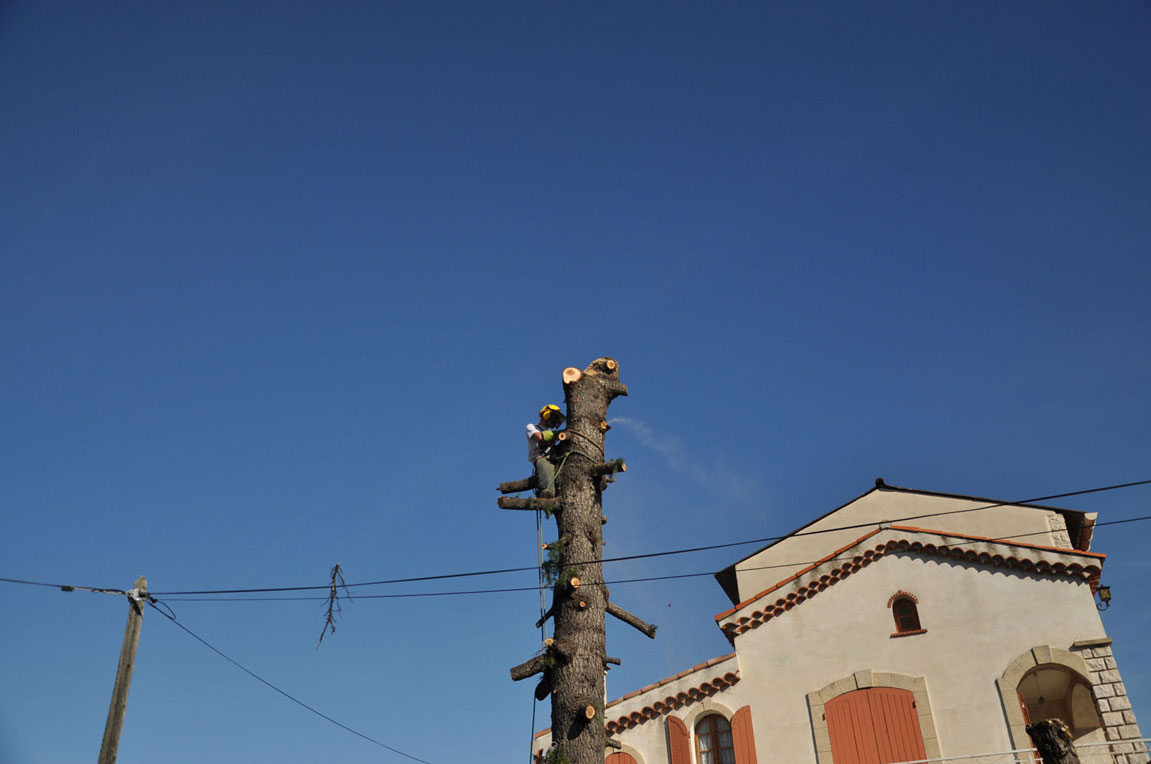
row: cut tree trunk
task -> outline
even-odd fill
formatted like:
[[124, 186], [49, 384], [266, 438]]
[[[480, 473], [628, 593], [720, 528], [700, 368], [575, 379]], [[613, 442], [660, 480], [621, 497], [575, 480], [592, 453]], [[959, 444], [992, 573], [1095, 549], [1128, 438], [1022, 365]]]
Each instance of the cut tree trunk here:
[[606, 734], [603, 718], [606, 592], [603, 586], [601, 521], [602, 500], [598, 477], [604, 461], [604, 433], [599, 424], [607, 419], [607, 407], [615, 397], [627, 395], [627, 388], [619, 380], [619, 365], [612, 359], [600, 358], [581, 371], [569, 367], [563, 375], [567, 413], [568, 446], [564, 466], [557, 477], [557, 493], [562, 499], [562, 507], [555, 513], [560, 536], [566, 538], [561, 570], [571, 570], [582, 584], [577, 588], [561, 585], [569, 576], [561, 576], [561, 584], [552, 589], [556, 639], [562, 640], [571, 652], [570, 659], [553, 669], [552, 718], [552, 746], [561, 747], [572, 764], [603, 764]]
[[[612, 358], [599, 358], [582, 371], [571, 366], [562, 373], [568, 425], [558, 436], [554, 454], [560, 461], [556, 476], [557, 499], [499, 498], [498, 505], [505, 509], [542, 509], [554, 513], [561, 541], [560, 559], [551, 561], [559, 572], [550, 607], [536, 625], [537, 629], [551, 617], [554, 621], [554, 641], [545, 642], [545, 656], [538, 656], [510, 670], [515, 680], [543, 673], [536, 695], [538, 699], [552, 694], [551, 744], [572, 764], [604, 764], [604, 747], [620, 745], [607, 739], [604, 720], [604, 675], [608, 664], [619, 664], [619, 659], [608, 657], [605, 651], [605, 614], [609, 612], [651, 637], [656, 628], [609, 602], [602, 571], [602, 526], [608, 520], [602, 513], [602, 490], [612, 476], [627, 470], [623, 459], [605, 460], [604, 437], [608, 430], [607, 409], [613, 398], [627, 395], [627, 388], [619, 381], [619, 364]], [[499, 484], [500, 493], [513, 493], [529, 488], [526, 480]]]
[[1041, 721], [1027, 727], [1026, 730], [1035, 744], [1044, 764], [1080, 764], [1080, 759], [1071, 740], [1070, 732], [1066, 724], [1058, 719]]

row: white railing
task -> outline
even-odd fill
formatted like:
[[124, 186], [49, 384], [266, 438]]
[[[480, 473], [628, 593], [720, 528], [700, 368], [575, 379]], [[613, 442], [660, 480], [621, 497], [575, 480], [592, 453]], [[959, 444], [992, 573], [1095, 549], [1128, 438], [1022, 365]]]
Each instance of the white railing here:
[[[1151, 737], [1131, 740], [1078, 744], [1076, 749], [1083, 764], [1148, 764], [1151, 760]], [[1035, 749], [1028, 748], [973, 755], [955, 756], [902, 762], [899, 764], [1040, 764], [1041, 760]]]

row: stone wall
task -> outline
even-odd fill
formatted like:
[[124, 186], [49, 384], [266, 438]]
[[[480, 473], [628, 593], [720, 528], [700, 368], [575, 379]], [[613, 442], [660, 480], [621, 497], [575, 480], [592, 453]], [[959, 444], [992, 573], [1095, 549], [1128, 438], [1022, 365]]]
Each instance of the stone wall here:
[[1121, 742], [1140, 740], [1142, 736], [1114, 658], [1111, 646], [1112, 639], [1097, 639], [1077, 642], [1072, 645], [1072, 651], [1080, 654], [1086, 661], [1093, 693], [1108, 741], [1112, 743], [1111, 749], [1116, 764], [1146, 764], [1149, 760], [1144, 744]]

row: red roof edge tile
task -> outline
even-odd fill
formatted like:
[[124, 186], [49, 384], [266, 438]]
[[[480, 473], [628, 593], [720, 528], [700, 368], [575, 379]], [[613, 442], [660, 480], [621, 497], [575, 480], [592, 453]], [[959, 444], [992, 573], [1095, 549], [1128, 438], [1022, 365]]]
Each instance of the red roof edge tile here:
[[815, 568], [836, 557], [870, 537], [880, 532], [883, 528], [877, 528], [862, 536], [796, 573], [751, 597], [737, 604], [733, 607], [715, 616], [715, 620], [718, 621], [790, 582], [809, 572]]
[[1106, 554], [1079, 550], [1077, 549], [1033, 544], [1014, 541], [1007, 538], [984, 537], [954, 532], [900, 525], [892, 525], [890, 529], [913, 532], [927, 533], [979, 541], [998, 543], [1026, 548], [1057, 552], [1072, 555], [1092, 557], [1102, 560], [1106, 558]]

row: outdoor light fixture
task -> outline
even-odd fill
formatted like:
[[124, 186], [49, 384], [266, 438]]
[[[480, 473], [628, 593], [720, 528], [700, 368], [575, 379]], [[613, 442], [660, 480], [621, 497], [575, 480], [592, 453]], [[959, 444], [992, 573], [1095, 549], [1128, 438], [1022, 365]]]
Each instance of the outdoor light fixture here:
[[1099, 586], [1096, 593], [1099, 601], [1097, 604], [1097, 609], [1103, 611], [1109, 608], [1111, 597], [1111, 591], [1109, 586]]

